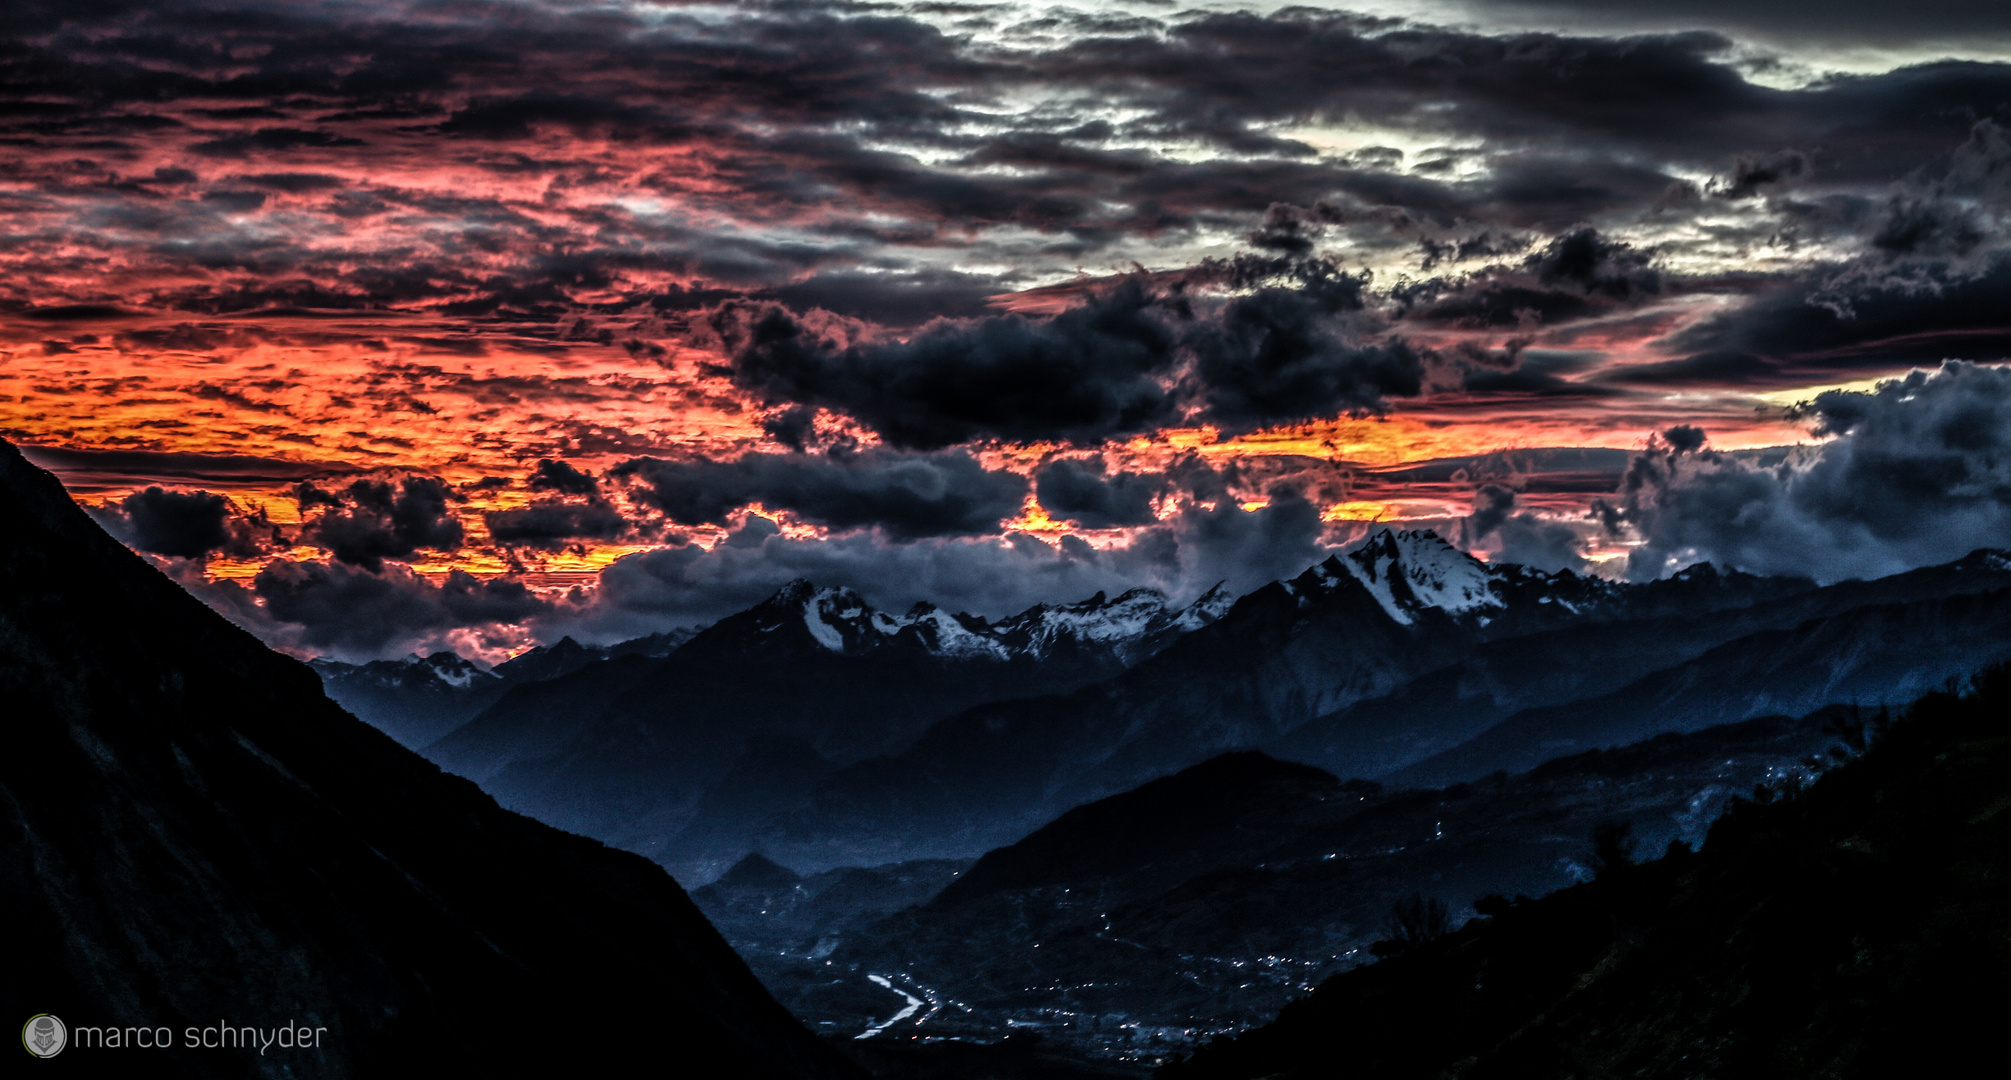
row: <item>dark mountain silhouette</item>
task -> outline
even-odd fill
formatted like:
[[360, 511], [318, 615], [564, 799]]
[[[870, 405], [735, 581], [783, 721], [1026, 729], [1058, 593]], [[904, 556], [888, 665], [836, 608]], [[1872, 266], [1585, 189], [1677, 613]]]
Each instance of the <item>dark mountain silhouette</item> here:
[[784, 736], [753, 736], [723, 777], [702, 797], [690, 821], [667, 844], [664, 850], [701, 873], [731, 863], [745, 851], [749, 840], [778, 809], [803, 805], [836, 767], [801, 739]]
[[1162, 1070], [1162, 1080], [1290, 1080], [1314, 1076], [1503, 1078], [1759, 1076], [1965, 1076], [2000, 1053], [2003, 1002], [2011, 999], [2011, 813], [2011, 672], [1997, 668], [1964, 698], [1939, 693], [1923, 699], [1861, 758], [1834, 769], [1806, 790], [1737, 804], [1713, 828], [1701, 852], [1677, 851], [1644, 866], [1615, 865], [1596, 880], [1532, 902], [1482, 904], [1486, 918], [1400, 956], [1337, 976], [1262, 1028], [1202, 1047], [1190, 1061]]
[[[328, 1028], [320, 1051], [123, 1050], [119, 1069], [154, 1076], [578, 1075], [679, 1059], [727, 1062], [735, 1076], [836, 1077], [852, 1073], [774, 1002], [668, 875], [647, 861], [502, 810], [468, 782], [447, 775], [329, 702], [309, 668], [265, 649], [103, 533], [49, 476], [0, 443], [0, 695], [7, 703], [0, 784], [0, 899], [8, 940], [0, 1000], [11, 1017], [52, 1011], [72, 1026], [154, 1026], [303, 1024]], [[61, 1061], [86, 1061], [92, 1049], [71, 1047]]]
[[1242, 863], [1252, 850], [1262, 850], [1305, 814], [1338, 799], [1355, 800], [1339, 779], [1317, 768], [1278, 761], [1258, 752], [1229, 753], [1124, 794], [1076, 808], [1017, 843], [987, 853], [932, 901], [930, 907], [946, 911], [987, 895], [1012, 890], [1125, 877], [1139, 890], [1156, 882], [1168, 886], [1218, 863]]
[[757, 853], [752, 853], [739, 860], [715, 883], [725, 889], [738, 890], [755, 890], [769, 892], [787, 892], [794, 889], [802, 882], [802, 878], [792, 871]]

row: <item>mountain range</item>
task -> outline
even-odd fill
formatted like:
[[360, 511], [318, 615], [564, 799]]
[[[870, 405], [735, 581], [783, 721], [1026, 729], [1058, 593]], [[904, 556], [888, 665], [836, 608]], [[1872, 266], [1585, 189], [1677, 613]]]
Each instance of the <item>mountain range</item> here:
[[839, 854], [855, 862], [971, 857], [1014, 840], [1070, 808], [1231, 751], [1257, 748], [1342, 775], [1442, 784], [1533, 766], [1549, 757], [1774, 713], [1802, 714], [1828, 704], [1899, 702], [2011, 655], [2011, 559], [1996, 551], [1880, 580], [1818, 584], [1696, 566], [1664, 580], [1635, 584], [1481, 563], [1428, 533], [1382, 532], [1360, 548], [1242, 597], [1223, 617], [1108, 680], [1067, 693], [980, 704], [937, 722], [903, 751], [842, 768], [820, 783], [804, 809], [780, 812], [755, 835], [759, 849], [787, 864], [812, 868]]
[[[1628, 583], [1479, 562], [1428, 533], [1391, 532], [1237, 599], [1216, 590], [1183, 607], [1147, 590], [987, 620], [929, 607], [882, 613], [853, 592], [800, 582], [708, 628], [601, 648], [563, 641], [489, 670], [449, 654], [369, 665], [302, 664], [269, 651], [105, 534], [52, 479], [0, 444], [0, 688], [10, 703], [0, 788], [0, 890], [13, 933], [6, 1003], [82, 1025], [303, 1024], [332, 1032], [326, 1053], [278, 1060], [184, 1046], [148, 1059], [150, 1075], [373, 1075], [417, 1068], [471, 1076], [632, 1067], [649, 1039], [764, 1077], [977, 1075], [1117, 1076], [1155, 1062], [1194, 1080], [1330, 1072], [1336, 1031], [1389, 1033], [1362, 1066], [1372, 1075], [1672, 1075], [1688, 1053], [1731, 1071], [1896, 1062], [1901, 1031], [1987, 1021], [1948, 986], [2002, 987], [1995, 896], [2003, 674], [1986, 676], [1968, 698], [1939, 693], [1888, 729], [1885, 708], [2011, 659], [2011, 557], [1995, 551], [1876, 580], [1821, 583], [1695, 567], [1659, 582]], [[427, 758], [345, 712], [322, 687], [369, 706]], [[608, 843], [716, 879], [689, 898], [662, 867]], [[1817, 1016], [1751, 1002], [1746, 977], [1780, 1003], [1840, 1003]], [[1481, 1018], [1446, 1041], [1419, 1025], [1455, 1012]], [[1197, 1039], [1265, 1023], [1277, 1023], [1184, 1058]], [[1626, 853], [1667, 848], [1669, 857], [1633, 868]]]
[[[762, 603], [679, 641], [666, 635], [597, 652], [564, 641], [479, 675], [452, 654], [388, 666], [420, 684], [397, 683], [395, 701], [447, 696], [472, 708], [473, 692], [433, 690], [444, 679], [479, 688], [488, 704], [423, 751], [518, 810], [656, 858], [680, 874], [707, 880], [756, 849], [803, 872], [927, 859], [970, 859], [1022, 836], [1069, 809], [1236, 750], [1255, 749], [1342, 775], [1437, 786], [1533, 767], [1550, 757], [1770, 714], [1805, 715], [1829, 704], [1897, 703], [2011, 655], [2011, 558], [1996, 551], [1877, 580], [1828, 583], [1745, 574], [1702, 563], [1663, 580], [1635, 583], [1479, 561], [1428, 532], [1384, 531], [1296, 576], [1233, 599], [1218, 589], [1182, 609], [1146, 589], [991, 621], [920, 605], [900, 616], [876, 610], [855, 593], [795, 581]], [[355, 701], [378, 664], [328, 677], [332, 691]]]
[[516, 686], [558, 678], [597, 662], [634, 656], [661, 658], [698, 633], [697, 627], [660, 632], [611, 646], [583, 645], [568, 636], [550, 645], [538, 646], [491, 667], [463, 658], [449, 650], [357, 665], [320, 657], [308, 663], [322, 677], [325, 692], [345, 708], [413, 750], [423, 748], [467, 722]]

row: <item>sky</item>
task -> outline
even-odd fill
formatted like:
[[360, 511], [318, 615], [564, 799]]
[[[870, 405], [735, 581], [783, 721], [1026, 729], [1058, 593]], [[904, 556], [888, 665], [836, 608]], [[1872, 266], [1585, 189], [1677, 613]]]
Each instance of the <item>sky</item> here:
[[293, 654], [359, 660], [450, 648], [491, 662], [563, 635], [604, 642], [719, 618], [802, 576], [899, 609], [920, 600], [988, 616], [1140, 586], [1186, 602], [1220, 580], [1240, 591], [1295, 572], [1380, 527], [1429, 528], [1486, 559], [1641, 580], [1699, 562], [1827, 580], [1880, 575], [2011, 541], [2011, 7], [1965, 2], [1366, 0], [1361, 4], [441, 2], [41, 3], [12, 3], [0, 57], [0, 432], [58, 475], [111, 531], [240, 624]]

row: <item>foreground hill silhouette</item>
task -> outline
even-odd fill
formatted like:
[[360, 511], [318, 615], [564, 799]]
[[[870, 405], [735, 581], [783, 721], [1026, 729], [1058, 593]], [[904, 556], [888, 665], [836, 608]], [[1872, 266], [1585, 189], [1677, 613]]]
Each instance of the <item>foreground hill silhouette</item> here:
[[2001, 1052], [2003, 1003], [2011, 1000], [2011, 668], [1983, 674], [1971, 694], [1924, 697], [1866, 753], [1791, 796], [1760, 790], [1719, 819], [1700, 852], [1677, 850], [1649, 864], [1613, 864], [1596, 880], [1534, 901], [1481, 903], [1491, 917], [1390, 959], [1334, 977], [1262, 1028], [1210, 1044], [1159, 1074], [1163, 1080], [1330, 1076], [1503, 1078], [1761, 1076], [1810, 1077], [1959, 1076]]
[[[11, 1025], [47, 1011], [76, 1026], [169, 1027], [176, 1048], [66, 1049], [57, 1067], [153, 1076], [588, 1075], [614, 1065], [716, 1064], [722, 1075], [801, 1078], [855, 1075], [777, 1005], [664, 871], [647, 861], [502, 810], [471, 783], [446, 774], [329, 702], [309, 668], [265, 649], [104, 534], [50, 477], [0, 442], [0, 716], [0, 910], [6, 942], [0, 1018]], [[328, 1029], [318, 1050], [202, 1050], [179, 1046], [186, 1027], [221, 1023], [272, 1028], [288, 1023]]]

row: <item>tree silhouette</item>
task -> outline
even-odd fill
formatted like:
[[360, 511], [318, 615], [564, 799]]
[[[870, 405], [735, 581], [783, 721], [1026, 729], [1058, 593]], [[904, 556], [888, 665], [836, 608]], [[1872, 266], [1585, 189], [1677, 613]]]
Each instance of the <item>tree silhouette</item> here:
[[1594, 869], [1596, 876], [1604, 877], [1633, 864], [1636, 841], [1632, 834], [1631, 822], [1609, 819], [1599, 823], [1592, 831]]
[[1445, 936], [1452, 930], [1449, 906], [1444, 900], [1415, 893], [1397, 899], [1392, 905], [1383, 927], [1387, 939], [1375, 943], [1370, 949], [1378, 956], [1392, 955], [1409, 951]]

